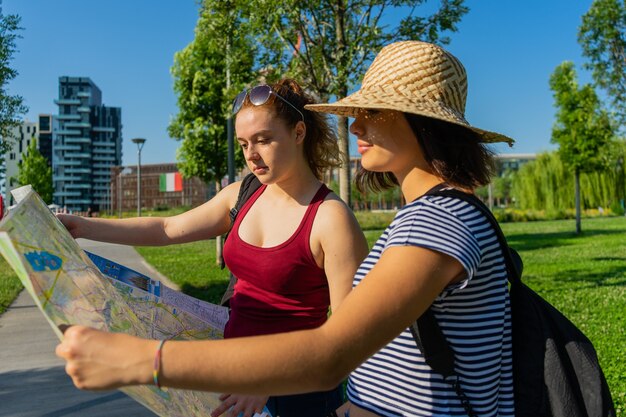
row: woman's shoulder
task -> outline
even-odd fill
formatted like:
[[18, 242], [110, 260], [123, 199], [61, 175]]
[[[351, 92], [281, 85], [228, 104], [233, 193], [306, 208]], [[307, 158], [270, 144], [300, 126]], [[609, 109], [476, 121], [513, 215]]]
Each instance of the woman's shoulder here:
[[347, 224], [351, 226], [358, 225], [353, 212], [343, 200], [332, 191], [330, 191], [325, 197], [318, 209], [315, 220], [318, 225], [332, 230], [339, 226]]
[[324, 198], [320, 206], [319, 210], [325, 212], [326, 214], [330, 214], [337, 213], [335, 214], [348, 213], [353, 213], [348, 206], [339, 196], [329, 189], [329, 191]]
[[464, 221], [481, 212], [475, 206], [460, 198], [453, 196], [431, 195], [426, 194], [420, 197], [404, 206], [398, 213], [400, 215], [429, 215], [436, 214], [447, 217], [449, 216], [457, 218]]
[[397, 229], [417, 228], [421, 230], [434, 229], [441, 231], [444, 229], [452, 230], [465, 229], [470, 232], [476, 218], [481, 215], [480, 211], [475, 207], [468, 203], [458, 198], [454, 197], [431, 195], [425, 195], [401, 207], [390, 225], [390, 231]]

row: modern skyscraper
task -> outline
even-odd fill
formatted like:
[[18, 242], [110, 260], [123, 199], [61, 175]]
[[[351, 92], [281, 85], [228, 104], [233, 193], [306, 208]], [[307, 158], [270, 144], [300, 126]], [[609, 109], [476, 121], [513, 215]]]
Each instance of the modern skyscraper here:
[[55, 102], [58, 106], [58, 130], [53, 132], [53, 165], [54, 203], [74, 211], [85, 211], [90, 207], [95, 211], [104, 210], [110, 207], [110, 168], [121, 164], [122, 152], [122, 139], [121, 108], [103, 106], [101, 90], [87, 77], [77, 77], [61, 76], [59, 80], [59, 97]]

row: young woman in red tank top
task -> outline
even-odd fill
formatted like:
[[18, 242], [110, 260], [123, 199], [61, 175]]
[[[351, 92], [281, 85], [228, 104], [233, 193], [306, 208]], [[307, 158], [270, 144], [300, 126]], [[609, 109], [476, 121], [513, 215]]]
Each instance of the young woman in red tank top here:
[[[351, 289], [354, 272], [367, 253], [367, 243], [351, 210], [320, 181], [324, 171], [339, 164], [339, 153], [336, 137], [323, 115], [304, 109], [313, 101], [294, 80], [284, 80], [271, 86], [261, 85], [243, 91], [235, 100], [233, 107], [236, 135], [248, 167], [263, 185], [240, 211], [224, 250], [225, 263], [238, 279], [234, 296], [230, 301], [231, 316], [225, 331], [225, 338], [286, 332], [318, 327], [326, 321], [329, 308], [335, 310]], [[236, 203], [241, 181], [226, 187], [207, 203], [180, 215], [167, 218], [140, 218], [117, 220], [58, 215], [61, 221], [75, 237], [133, 245], [167, 245], [211, 238], [228, 232], [230, 225], [229, 211]], [[341, 390], [337, 388], [326, 392], [276, 397], [224, 394], [222, 405], [215, 410], [213, 417], [221, 414], [251, 416], [266, 404], [274, 416], [288, 417], [324, 416], [341, 403]]]

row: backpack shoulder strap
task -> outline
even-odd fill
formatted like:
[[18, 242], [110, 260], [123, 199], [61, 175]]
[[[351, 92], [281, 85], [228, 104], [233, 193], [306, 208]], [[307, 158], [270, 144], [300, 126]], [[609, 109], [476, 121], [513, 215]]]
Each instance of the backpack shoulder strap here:
[[246, 175], [242, 181], [238, 195], [237, 201], [234, 207], [230, 211], [231, 229], [238, 213], [241, 208], [261, 185], [260, 181], [258, 179], [254, 174], [250, 173], [251, 174]]
[[[250, 173], [243, 178], [240, 188], [237, 201], [234, 207], [230, 209], [229, 215], [230, 219], [230, 229], [234, 224], [235, 220], [241, 208], [258, 189], [260, 188], [261, 184], [257, 177], [254, 174]], [[220, 305], [228, 306], [230, 299], [234, 293], [234, 287], [238, 279], [231, 272], [229, 283], [224, 293], [220, 302]], [[222, 256], [221, 263], [221, 269], [224, 269], [225, 265], [224, 260]], [[223, 242], [225, 242], [228, 237], [228, 233], [227, 233]]]

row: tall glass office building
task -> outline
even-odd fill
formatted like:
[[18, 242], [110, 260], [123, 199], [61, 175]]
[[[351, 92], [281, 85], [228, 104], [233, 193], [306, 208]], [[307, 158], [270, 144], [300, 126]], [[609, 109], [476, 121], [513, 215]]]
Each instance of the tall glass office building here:
[[102, 92], [88, 77], [77, 77], [61, 76], [59, 80], [59, 97], [55, 102], [58, 106], [57, 125], [53, 135], [53, 161], [54, 203], [74, 211], [86, 211], [90, 206], [93, 211], [105, 210], [110, 207], [110, 167], [121, 165], [122, 151], [122, 139], [121, 108], [102, 106]]

